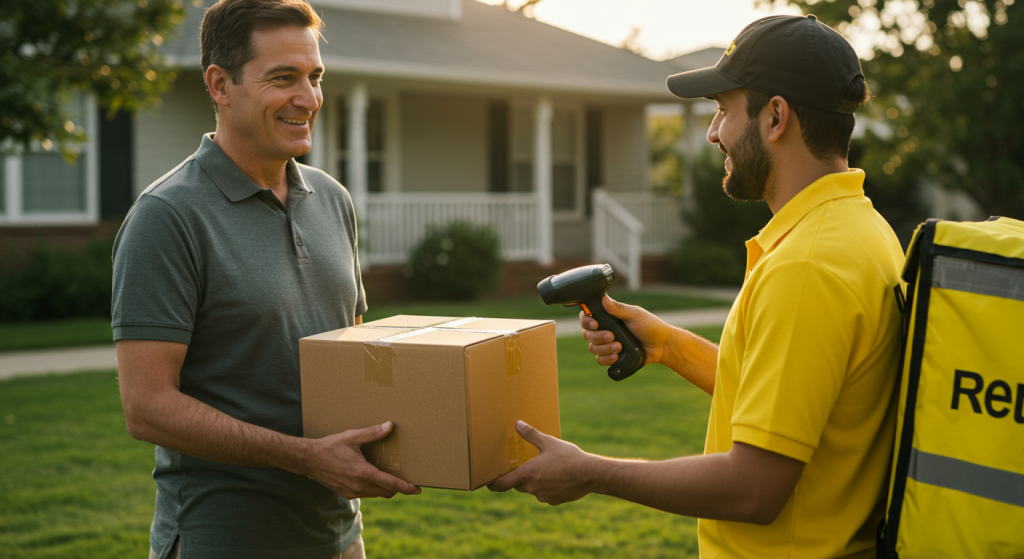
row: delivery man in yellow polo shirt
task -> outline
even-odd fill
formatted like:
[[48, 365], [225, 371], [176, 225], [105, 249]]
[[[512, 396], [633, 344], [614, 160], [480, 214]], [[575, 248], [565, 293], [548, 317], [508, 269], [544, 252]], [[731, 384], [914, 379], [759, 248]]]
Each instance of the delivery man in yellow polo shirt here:
[[[662, 363], [713, 396], [704, 455], [654, 462], [612, 459], [594, 455], [519, 423], [521, 436], [540, 449], [540, 455], [492, 484], [492, 490], [518, 489], [554, 506], [596, 492], [699, 519], [700, 557], [873, 557], [875, 528], [886, 490], [895, 419], [894, 392], [900, 339], [900, 321], [893, 289], [898, 283], [903, 257], [897, 238], [863, 193], [864, 172], [848, 168], [847, 157], [855, 109], [868, 98], [859, 62], [849, 43], [838, 33], [811, 17], [782, 16], [760, 19], [741, 31], [716, 66], [671, 76], [667, 84], [675, 95], [686, 98], [709, 97], [719, 104], [707, 138], [727, 154], [724, 190], [739, 200], [765, 200], [775, 215], [756, 237], [747, 242], [746, 280], [726, 322], [720, 346], [665, 323], [643, 309], [605, 299], [605, 309], [623, 319], [644, 345], [648, 361]], [[613, 363], [621, 346], [592, 319], [581, 315], [585, 338], [602, 366]]]

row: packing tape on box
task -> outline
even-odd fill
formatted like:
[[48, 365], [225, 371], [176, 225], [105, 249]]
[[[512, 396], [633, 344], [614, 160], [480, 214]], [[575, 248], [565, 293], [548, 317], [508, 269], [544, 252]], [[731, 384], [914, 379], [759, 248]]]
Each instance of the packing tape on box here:
[[401, 467], [400, 450], [400, 434], [397, 425], [392, 432], [385, 439], [364, 444], [361, 447], [364, 455], [369, 463], [382, 470], [396, 472], [400, 471]]
[[[500, 335], [504, 337], [505, 351], [505, 368], [506, 376], [511, 376], [520, 372], [522, 368], [522, 350], [519, 332], [514, 330], [494, 330], [455, 328], [455, 327], [480, 319], [471, 317], [451, 321], [430, 327], [426, 327], [385, 337], [377, 340], [368, 341], [364, 343], [364, 376], [366, 381], [383, 387], [393, 387], [393, 360], [394, 352], [391, 348], [392, 342], [414, 336], [443, 330]], [[377, 328], [370, 325], [368, 328]]]
[[456, 329], [460, 331], [481, 333], [498, 334], [504, 336], [505, 346], [506, 376], [511, 376], [520, 372], [522, 368], [522, 350], [519, 332], [514, 330], [488, 330], [476, 329], [454, 328], [480, 319], [475, 317], [470, 317], [436, 325], [437, 329]]
[[433, 327], [429, 327], [385, 337], [377, 340], [368, 341], [364, 343], [364, 377], [366, 381], [383, 387], [393, 387], [393, 362], [394, 352], [391, 347], [393, 341], [429, 332], [435, 331]]
[[[458, 329], [449, 329], [464, 332], [470, 332], [502, 335], [504, 339], [505, 349], [505, 366], [506, 376], [511, 376], [520, 372], [522, 368], [522, 349], [520, 341], [520, 336], [518, 331], [497, 330], [486, 330], [464, 329], [460, 328]], [[446, 328], [439, 328], [438, 329], [443, 330]]]
[[522, 371], [522, 350], [519, 333], [515, 332], [514, 334], [505, 336], [506, 376], [511, 376]]
[[394, 353], [390, 346], [390, 342], [385, 343], [365, 343], [364, 348], [365, 352], [364, 357], [364, 377], [366, 381], [383, 387], [389, 387], [393, 386], [393, 380], [392, 363]]
[[510, 469], [514, 470], [526, 460], [526, 455], [524, 441], [513, 426], [512, 434], [507, 437], [508, 449], [508, 460]]

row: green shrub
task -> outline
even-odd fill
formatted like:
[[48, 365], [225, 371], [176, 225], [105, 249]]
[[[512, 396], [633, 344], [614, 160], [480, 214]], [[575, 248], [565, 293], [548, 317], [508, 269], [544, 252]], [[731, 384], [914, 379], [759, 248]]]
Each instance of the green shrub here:
[[91, 240], [84, 249], [77, 250], [56, 248], [41, 244], [36, 247], [21, 268], [16, 270], [0, 269], [0, 322], [6, 322], [96, 316], [109, 316], [111, 303], [112, 267], [111, 257], [112, 239]]
[[[864, 186], [865, 195], [871, 200], [876, 211], [883, 216], [893, 229], [901, 243], [903, 249], [906, 250], [917, 226], [933, 215], [931, 206], [922, 194], [921, 183], [921, 170], [912, 165], [901, 165], [891, 174], [871, 170], [881, 168], [895, 152], [879, 148], [881, 140], [870, 129], [864, 137], [852, 140], [849, 155], [849, 164], [851, 168], [861, 168], [867, 171]], [[954, 215], [951, 219], [964, 219]]]
[[408, 277], [412, 280], [415, 293], [421, 298], [431, 300], [463, 300], [475, 298], [495, 288], [500, 278], [502, 261], [499, 237], [492, 227], [457, 221], [441, 227], [432, 227], [422, 241], [412, 252], [405, 270]]
[[745, 260], [740, 257], [734, 247], [710, 242], [702, 242], [691, 238], [684, 240], [679, 248], [671, 254], [671, 263], [674, 270], [676, 280], [683, 284], [735, 286], [741, 285], [745, 274]]
[[764, 201], [750, 202], [740, 202], [732, 199], [723, 191], [722, 180], [724, 173], [724, 156], [714, 149], [704, 149], [692, 163], [694, 180], [693, 206], [682, 211], [682, 220], [690, 226], [691, 234], [673, 254], [672, 261], [676, 280], [680, 282], [705, 285], [741, 285], [744, 278], [746, 255], [745, 241], [755, 236], [772, 219], [772, 212]]

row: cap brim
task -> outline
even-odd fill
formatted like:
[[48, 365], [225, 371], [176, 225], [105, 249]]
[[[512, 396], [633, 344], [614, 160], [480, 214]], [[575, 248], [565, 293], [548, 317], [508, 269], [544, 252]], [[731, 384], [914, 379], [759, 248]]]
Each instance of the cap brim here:
[[708, 67], [672, 75], [667, 78], [667, 85], [670, 91], [675, 95], [682, 98], [697, 98], [708, 97], [720, 93], [744, 87], [744, 85], [722, 75], [716, 67]]

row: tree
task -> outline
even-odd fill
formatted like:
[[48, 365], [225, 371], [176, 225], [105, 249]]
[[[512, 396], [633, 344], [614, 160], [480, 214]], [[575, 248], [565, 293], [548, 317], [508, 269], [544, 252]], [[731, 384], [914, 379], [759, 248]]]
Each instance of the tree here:
[[649, 167], [649, 176], [652, 189], [677, 195], [682, 191], [683, 181], [683, 156], [679, 153], [678, 146], [683, 131], [682, 127], [683, 119], [675, 115], [652, 115], [647, 117], [647, 135], [650, 154]]
[[619, 46], [636, 54], [645, 55], [645, 50], [639, 38], [643, 31], [642, 27], [636, 26], [631, 26], [627, 35], [622, 41]]
[[77, 155], [77, 145], [86, 139], [82, 123], [71, 122], [66, 108], [73, 94], [92, 94], [111, 117], [119, 110], [135, 111], [154, 103], [175, 78], [174, 73], [167, 70], [156, 50], [185, 18], [181, 0], [4, 0], [0, 5], [0, 144], [11, 150], [20, 145], [26, 148], [38, 141], [48, 150], [55, 145], [69, 158]]
[[883, 186], [922, 178], [948, 188], [961, 189], [974, 198], [986, 213], [1024, 219], [1024, 114], [1024, 33], [1020, 32], [1024, 10], [1012, 0], [786, 0], [849, 36], [854, 42], [871, 41], [873, 52], [863, 65], [875, 99], [867, 115], [882, 125], [864, 135], [863, 165]]
[[741, 285], [744, 279], [746, 260], [745, 241], [755, 236], [772, 219], [772, 212], [765, 202], [742, 202], [734, 200], [724, 193], [722, 184], [725, 156], [712, 146], [706, 146], [686, 163], [692, 165], [693, 187], [692, 205], [685, 207], [681, 216], [691, 233], [670, 256], [676, 280], [682, 283], [705, 285]]
[[518, 5], [514, 5], [507, 0], [503, 0], [502, 6], [511, 11], [522, 14], [528, 17], [533, 17], [533, 11], [536, 5], [540, 3], [543, 0], [522, 0]]

